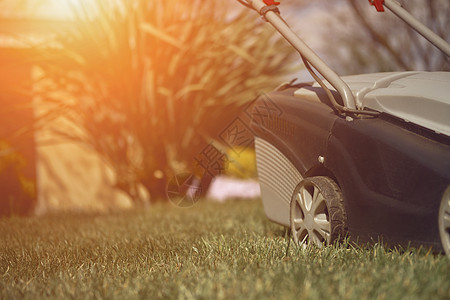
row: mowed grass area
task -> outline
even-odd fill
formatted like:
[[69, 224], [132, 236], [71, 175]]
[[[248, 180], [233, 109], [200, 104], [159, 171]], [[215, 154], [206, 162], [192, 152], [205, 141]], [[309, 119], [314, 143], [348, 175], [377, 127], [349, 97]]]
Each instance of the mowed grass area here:
[[450, 299], [450, 260], [444, 256], [416, 250], [404, 252], [388, 250], [380, 246], [362, 248], [346, 245], [332, 246], [321, 249], [310, 247], [303, 249], [290, 244], [283, 228], [266, 220], [260, 201], [234, 201], [223, 204], [202, 201], [192, 208], [181, 209], [168, 204], [159, 204], [146, 209], [104, 214], [69, 214], [27, 218], [12, 218], [0, 220], [0, 299], [74, 298], [79, 299], [97, 298], [120, 299], [293, 299]]

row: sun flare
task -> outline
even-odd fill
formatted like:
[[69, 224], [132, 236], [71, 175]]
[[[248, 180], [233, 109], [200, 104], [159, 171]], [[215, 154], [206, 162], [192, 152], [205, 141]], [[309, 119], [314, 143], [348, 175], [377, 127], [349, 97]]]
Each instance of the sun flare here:
[[74, 14], [74, 10], [81, 8], [83, 0], [45, 0], [39, 7], [37, 14], [46, 17], [50, 18], [68, 20], [72, 19]]

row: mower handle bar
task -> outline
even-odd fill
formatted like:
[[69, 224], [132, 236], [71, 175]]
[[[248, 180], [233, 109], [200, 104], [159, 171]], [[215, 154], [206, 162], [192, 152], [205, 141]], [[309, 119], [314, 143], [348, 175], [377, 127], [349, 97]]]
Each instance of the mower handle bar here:
[[[264, 19], [270, 23], [298, 52], [306, 62], [310, 63], [338, 92], [343, 100], [344, 106], [335, 105], [338, 110], [345, 112], [349, 112], [356, 113], [357, 108], [354, 96], [348, 85], [344, 82], [340, 76], [336, 73], [308, 46], [302, 40], [289, 26], [280, 15], [276, 6], [280, 3], [275, 0], [237, 0], [241, 3], [245, 1], [252, 8], [262, 15]], [[377, 11], [381, 5], [384, 5], [442, 51], [448, 56], [450, 56], [450, 45], [402, 8], [398, 3], [393, 0], [378, 0]]]

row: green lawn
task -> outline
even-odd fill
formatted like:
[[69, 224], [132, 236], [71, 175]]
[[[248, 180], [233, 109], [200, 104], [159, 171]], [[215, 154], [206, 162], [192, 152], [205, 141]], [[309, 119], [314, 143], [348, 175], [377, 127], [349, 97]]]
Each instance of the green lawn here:
[[0, 299], [71, 298], [101, 298], [132, 299], [136, 298], [205, 299], [261, 298], [280, 299], [450, 299], [450, 260], [442, 255], [435, 255], [422, 251], [402, 252], [386, 250], [379, 246], [363, 249], [340, 245], [322, 249], [294, 247], [285, 236], [284, 229], [266, 220], [259, 201], [235, 201], [224, 204], [201, 202], [189, 209], [180, 209], [167, 204], [159, 204], [148, 209], [106, 214], [70, 214], [28, 218], [13, 218], [0, 220]]

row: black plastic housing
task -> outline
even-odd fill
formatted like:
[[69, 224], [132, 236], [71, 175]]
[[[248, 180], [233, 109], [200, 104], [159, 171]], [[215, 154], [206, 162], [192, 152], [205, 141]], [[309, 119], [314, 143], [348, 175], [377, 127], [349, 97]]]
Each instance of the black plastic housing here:
[[322, 96], [318, 96], [316, 101], [294, 97], [293, 93], [298, 88], [289, 88], [264, 95], [262, 101], [269, 101], [274, 108], [267, 115], [252, 119], [252, 128], [255, 135], [276, 147], [295, 167], [303, 177], [323, 175], [335, 180], [343, 191], [350, 236], [362, 242], [381, 239], [391, 244], [432, 246], [437, 250], [441, 250], [441, 246], [438, 227], [438, 212], [443, 193], [450, 183], [450, 138], [384, 114], [377, 117], [347, 118], [336, 112]]

